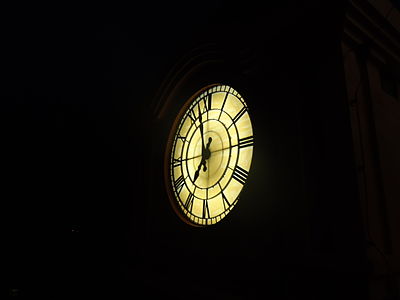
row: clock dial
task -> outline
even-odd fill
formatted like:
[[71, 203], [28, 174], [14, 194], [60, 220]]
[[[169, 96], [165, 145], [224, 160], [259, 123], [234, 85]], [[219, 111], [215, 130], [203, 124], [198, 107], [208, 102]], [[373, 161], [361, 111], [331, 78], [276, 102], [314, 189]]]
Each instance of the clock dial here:
[[220, 221], [230, 212], [237, 202], [239, 195], [247, 181], [251, 164], [254, 142], [252, 126], [247, 105], [239, 93], [231, 87], [226, 85], [211, 85], [201, 90], [188, 100], [178, 116], [171, 131], [170, 140], [171, 141], [166, 153], [166, 176], [167, 185], [170, 189], [170, 200], [179, 216], [189, 224], [200, 226], [212, 225]]

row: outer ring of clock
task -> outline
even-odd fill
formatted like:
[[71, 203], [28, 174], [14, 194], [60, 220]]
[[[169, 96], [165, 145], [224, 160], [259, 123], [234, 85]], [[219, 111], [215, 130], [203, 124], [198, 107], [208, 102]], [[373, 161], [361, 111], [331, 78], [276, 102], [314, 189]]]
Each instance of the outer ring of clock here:
[[[181, 220], [188, 224], [192, 226], [199, 227], [204, 227], [211, 224], [199, 224], [193, 221], [187, 216], [185, 214], [178, 202], [181, 200], [176, 199], [174, 189], [172, 185], [171, 174], [171, 156], [175, 142], [175, 138], [181, 122], [187, 111], [193, 102], [203, 93], [207, 90], [214, 87], [219, 86], [223, 86], [223, 84], [211, 84], [204, 87], [199, 90], [188, 99], [180, 109], [175, 119], [169, 132], [164, 159], [164, 180], [170, 203], [174, 210]], [[232, 203], [232, 207], [224, 211], [225, 215], [234, 207], [238, 199], [234, 199], [236, 200]], [[239, 159], [239, 153], [238, 155], [236, 159]], [[207, 199], [202, 201], [208, 201]], [[225, 216], [221, 218], [222, 220]], [[216, 222], [217, 224], [220, 220]]]

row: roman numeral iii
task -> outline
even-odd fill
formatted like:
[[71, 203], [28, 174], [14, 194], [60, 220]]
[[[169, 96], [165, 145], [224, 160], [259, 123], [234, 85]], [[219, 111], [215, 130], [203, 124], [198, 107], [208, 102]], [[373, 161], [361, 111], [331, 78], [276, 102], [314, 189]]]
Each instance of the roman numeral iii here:
[[239, 143], [238, 144], [239, 148], [243, 148], [251, 146], [255, 145], [254, 144], [254, 140], [253, 136], [250, 136], [245, 138], [239, 139]]

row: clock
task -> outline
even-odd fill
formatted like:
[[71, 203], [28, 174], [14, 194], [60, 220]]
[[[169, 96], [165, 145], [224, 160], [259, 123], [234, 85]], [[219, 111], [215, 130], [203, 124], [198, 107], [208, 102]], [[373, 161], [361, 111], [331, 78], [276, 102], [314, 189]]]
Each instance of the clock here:
[[247, 104], [239, 93], [228, 85], [214, 84], [205, 87], [196, 93], [186, 101], [177, 116], [170, 132], [165, 155], [164, 174], [167, 190], [171, 204], [178, 216], [188, 224], [196, 226], [206, 226], [218, 223], [230, 213], [237, 203], [241, 192], [248, 178], [252, 159], [254, 142], [252, 125]]

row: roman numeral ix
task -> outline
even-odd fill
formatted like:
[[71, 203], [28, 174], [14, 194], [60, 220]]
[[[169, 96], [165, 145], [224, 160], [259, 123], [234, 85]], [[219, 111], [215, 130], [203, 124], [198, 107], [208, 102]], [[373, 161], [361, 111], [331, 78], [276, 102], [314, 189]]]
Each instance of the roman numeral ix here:
[[174, 168], [177, 167], [181, 166], [182, 163], [182, 159], [180, 158], [173, 158], [173, 166]]

